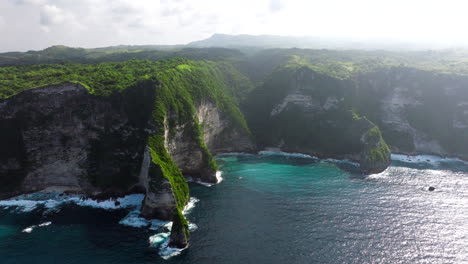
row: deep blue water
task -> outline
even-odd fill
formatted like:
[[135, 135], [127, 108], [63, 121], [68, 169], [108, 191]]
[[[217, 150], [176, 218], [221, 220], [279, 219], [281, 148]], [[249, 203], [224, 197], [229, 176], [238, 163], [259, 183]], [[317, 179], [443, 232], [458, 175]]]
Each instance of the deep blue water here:
[[[79, 206], [74, 203], [32, 205], [28, 207], [0, 207], [0, 263], [88, 263], [321, 263], [468, 263], [468, 164], [459, 161], [439, 159], [432, 157], [419, 157], [409, 160], [402, 156], [394, 156], [393, 165], [382, 174], [365, 176], [342, 170], [345, 163], [327, 162], [305, 157], [296, 156], [270, 155], [227, 155], [218, 158], [223, 170], [224, 181], [218, 185], [208, 188], [196, 185], [191, 185], [191, 195], [200, 200], [188, 216], [189, 221], [196, 224], [199, 228], [192, 232], [191, 246], [179, 255], [166, 260], [161, 258], [157, 247], [150, 247], [149, 237], [161, 232], [144, 227], [138, 228], [118, 224], [128, 214], [130, 209], [108, 210]], [[428, 191], [429, 185], [437, 188], [432, 192]], [[33, 226], [30, 233], [23, 230]], [[38, 226], [49, 221], [50, 225]]]

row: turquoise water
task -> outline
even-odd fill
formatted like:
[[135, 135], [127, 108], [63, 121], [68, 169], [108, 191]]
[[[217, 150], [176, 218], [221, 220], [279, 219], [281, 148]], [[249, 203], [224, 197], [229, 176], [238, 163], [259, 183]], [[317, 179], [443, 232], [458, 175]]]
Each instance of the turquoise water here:
[[[150, 244], [149, 237], [165, 231], [147, 227], [135, 227], [119, 224], [138, 203], [138, 197], [130, 202], [128, 207], [104, 209], [80, 206], [72, 202], [58, 203], [45, 202], [27, 207], [0, 207], [0, 263], [368, 263], [468, 263], [468, 165], [461, 161], [428, 157], [409, 158], [395, 155], [392, 166], [383, 173], [369, 176], [353, 173], [353, 166], [342, 162], [322, 161], [308, 157], [265, 153], [261, 155], [228, 155], [217, 157], [223, 171], [223, 182], [209, 188], [197, 185], [191, 185], [191, 195], [200, 200], [187, 218], [199, 227], [192, 232], [191, 246], [179, 255], [166, 260], [161, 257], [158, 246]], [[433, 192], [427, 191], [430, 186], [437, 188]], [[33, 227], [30, 233], [23, 231], [29, 227]], [[50, 225], [38, 226], [49, 221]]]

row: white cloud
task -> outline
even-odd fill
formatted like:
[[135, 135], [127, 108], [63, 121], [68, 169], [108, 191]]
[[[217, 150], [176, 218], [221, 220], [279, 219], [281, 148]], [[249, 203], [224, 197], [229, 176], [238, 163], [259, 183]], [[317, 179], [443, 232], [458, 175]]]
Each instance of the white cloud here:
[[33, 4], [38, 5], [43, 4], [47, 1], [43, 0], [9, 0], [18, 5]]
[[1, 16], [0, 17], [0, 30], [4, 27], [6, 26], [6, 22], [4, 18]]
[[63, 10], [55, 6], [51, 5], [46, 5], [41, 8], [40, 17], [40, 23], [42, 27], [46, 32], [50, 32], [50, 26], [56, 25], [64, 22], [65, 18], [65, 16]]
[[284, 2], [281, 0], [270, 0], [270, 6], [269, 6], [271, 11], [273, 12], [277, 12], [282, 10], [284, 6]]
[[317, 36], [340, 36], [359, 39], [372, 38], [383, 38], [413, 40], [442, 41], [449, 43], [468, 43], [468, 35], [464, 34], [468, 19], [464, 13], [468, 8], [468, 2], [460, 0], [321, 0], [228, 0], [224, 1], [214, 0], [68, 0], [0, 0], [0, 13], [4, 26], [0, 28], [0, 34], [9, 38], [0, 42], [0, 50], [14, 50], [41, 49], [51, 45], [62, 44], [72, 46], [92, 47], [125, 44], [168, 44], [183, 43], [208, 37], [213, 33], [244, 34], [308, 35]]

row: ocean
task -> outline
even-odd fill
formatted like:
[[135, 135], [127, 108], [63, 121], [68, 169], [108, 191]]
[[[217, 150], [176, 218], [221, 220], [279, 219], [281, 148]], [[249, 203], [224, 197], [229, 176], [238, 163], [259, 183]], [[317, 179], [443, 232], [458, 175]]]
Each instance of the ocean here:
[[45, 263], [267, 263], [462, 263], [468, 262], [468, 163], [455, 159], [447, 159], [431, 156], [414, 156], [392, 155], [392, 165], [382, 173], [368, 176], [359, 174], [353, 163], [335, 160], [321, 160], [307, 155], [272, 152], [262, 152], [258, 155], [242, 154], [225, 154], [217, 157], [222, 173], [223, 180], [220, 184], [209, 187], [191, 183], [191, 201], [185, 212], [190, 223], [191, 234], [190, 247], [182, 252], [165, 249], [171, 223], [144, 220], [138, 216], [143, 195], [132, 195], [119, 199], [119, 206], [112, 201], [96, 202], [78, 197], [39, 193], [0, 202], [0, 264]]

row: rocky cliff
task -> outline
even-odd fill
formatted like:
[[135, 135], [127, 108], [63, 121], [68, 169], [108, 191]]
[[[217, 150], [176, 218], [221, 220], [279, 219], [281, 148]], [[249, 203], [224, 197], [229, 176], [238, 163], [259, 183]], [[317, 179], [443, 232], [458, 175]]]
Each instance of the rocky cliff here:
[[23, 92], [0, 103], [0, 139], [1, 143], [0, 168], [1, 189], [3, 195], [36, 191], [52, 187], [59, 187], [66, 190], [84, 192], [91, 195], [103, 191], [118, 193], [127, 192], [138, 183], [138, 174], [141, 166], [146, 139], [154, 128], [149, 121], [154, 93], [152, 86], [144, 83], [129, 89], [123, 93], [107, 97], [91, 96], [84, 87], [78, 84], [67, 83], [65, 84], [48, 86]]
[[[172, 245], [184, 247], [188, 240], [187, 223], [181, 212], [189, 197], [188, 187], [183, 174], [187, 174], [208, 182], [216, 182], [216, 166], [209, 150], [215, 152], [228, 150], [251, 151], [254, 147], [248, 131], [238, 126], [229, 116], [207, 97], [203, 103], [194, 103], [191, 118], [184, 119], [172, 108], [162, 109], [162, 91], [170, 85], [152, 81], [144, 81], [117, 93], [106, 96], [91, 95], [84, 86], [72, 82], [47, 86], [25, 91], [0, 102], [0, 183], [0, 194], [2, 198], [42, 190], [53, 190], [68, 191], [99, 197], [120, 196], [130, 192], [147, 193], [141, 210], [144, 217], [175, 221]], [[231, 148], [229, 144], [233, 139], [244, 143]]]
[[468, 77], [446, 74], [403, 67], [393, 67], [385, 68], [357, 76], [356, 81], [356, 106], [381, 128], [384, 138], [389, 144], [393, 152], [413, 154], [433, 154], [445, 156], [456, 156], [468, 160]]
[[386, 169], [390, 162], [390, 150], [381, 136], [379, 128], [365, 117], [361, 117], [353, 111], [351, 101], [353, 90], [350, 82], [317, 72], [305, 65], [287, 65], [276, 70], [266, 82], [252, 93], [245, 107], [248, 121], [260, 147], [275, 147], [290, 152], [300, 152], [325, 157], [348, 159], [359, 163], [362, 171], [366, 173], [377, 173]]
[[[171, 246], [185, 247], [188, 242], [188, 226], [182, 212], [189, 198], [189, 190], [185, 176], [203, 182], [216, 183], [217, 166], [212, 155], [223, 152], [253, 152], [258, 148], [275, 147], [287, 152], [299, 152], [327, 158], [349, 159], [359, 163], [363, 173], [379, 173], [390, 164], [390, 151], [409, 153], [430, 153], [468, 158], [468, 78], [400, 67], [367, 71], [341, 77], [297, 61], [277, 67], [254, 91], [248, 79], [226, 63], [188, 61], [183, 58], [159, 62], [139, 61], [93, 65], [44, 65], [7, 69], [2, 76], [10, 79], [0, 85], [7, 86], [9, 98], [0, 100], [0, 198], [46, 189], [68, 191], [99, 197], [119, 196], [131, 192], [146, 193], [141, 212], [143, 217], [174, 221]], [[242, 103], [248, 124], [238, 106], [238, 102]], [[77, 80], [86, 85], [64, 81]], [[43, 86], [43, 83], [63, 83]], [[22, 73], [13, 76], [9, 71]], [[43, 87], [30, 90], [34, 85]]]

